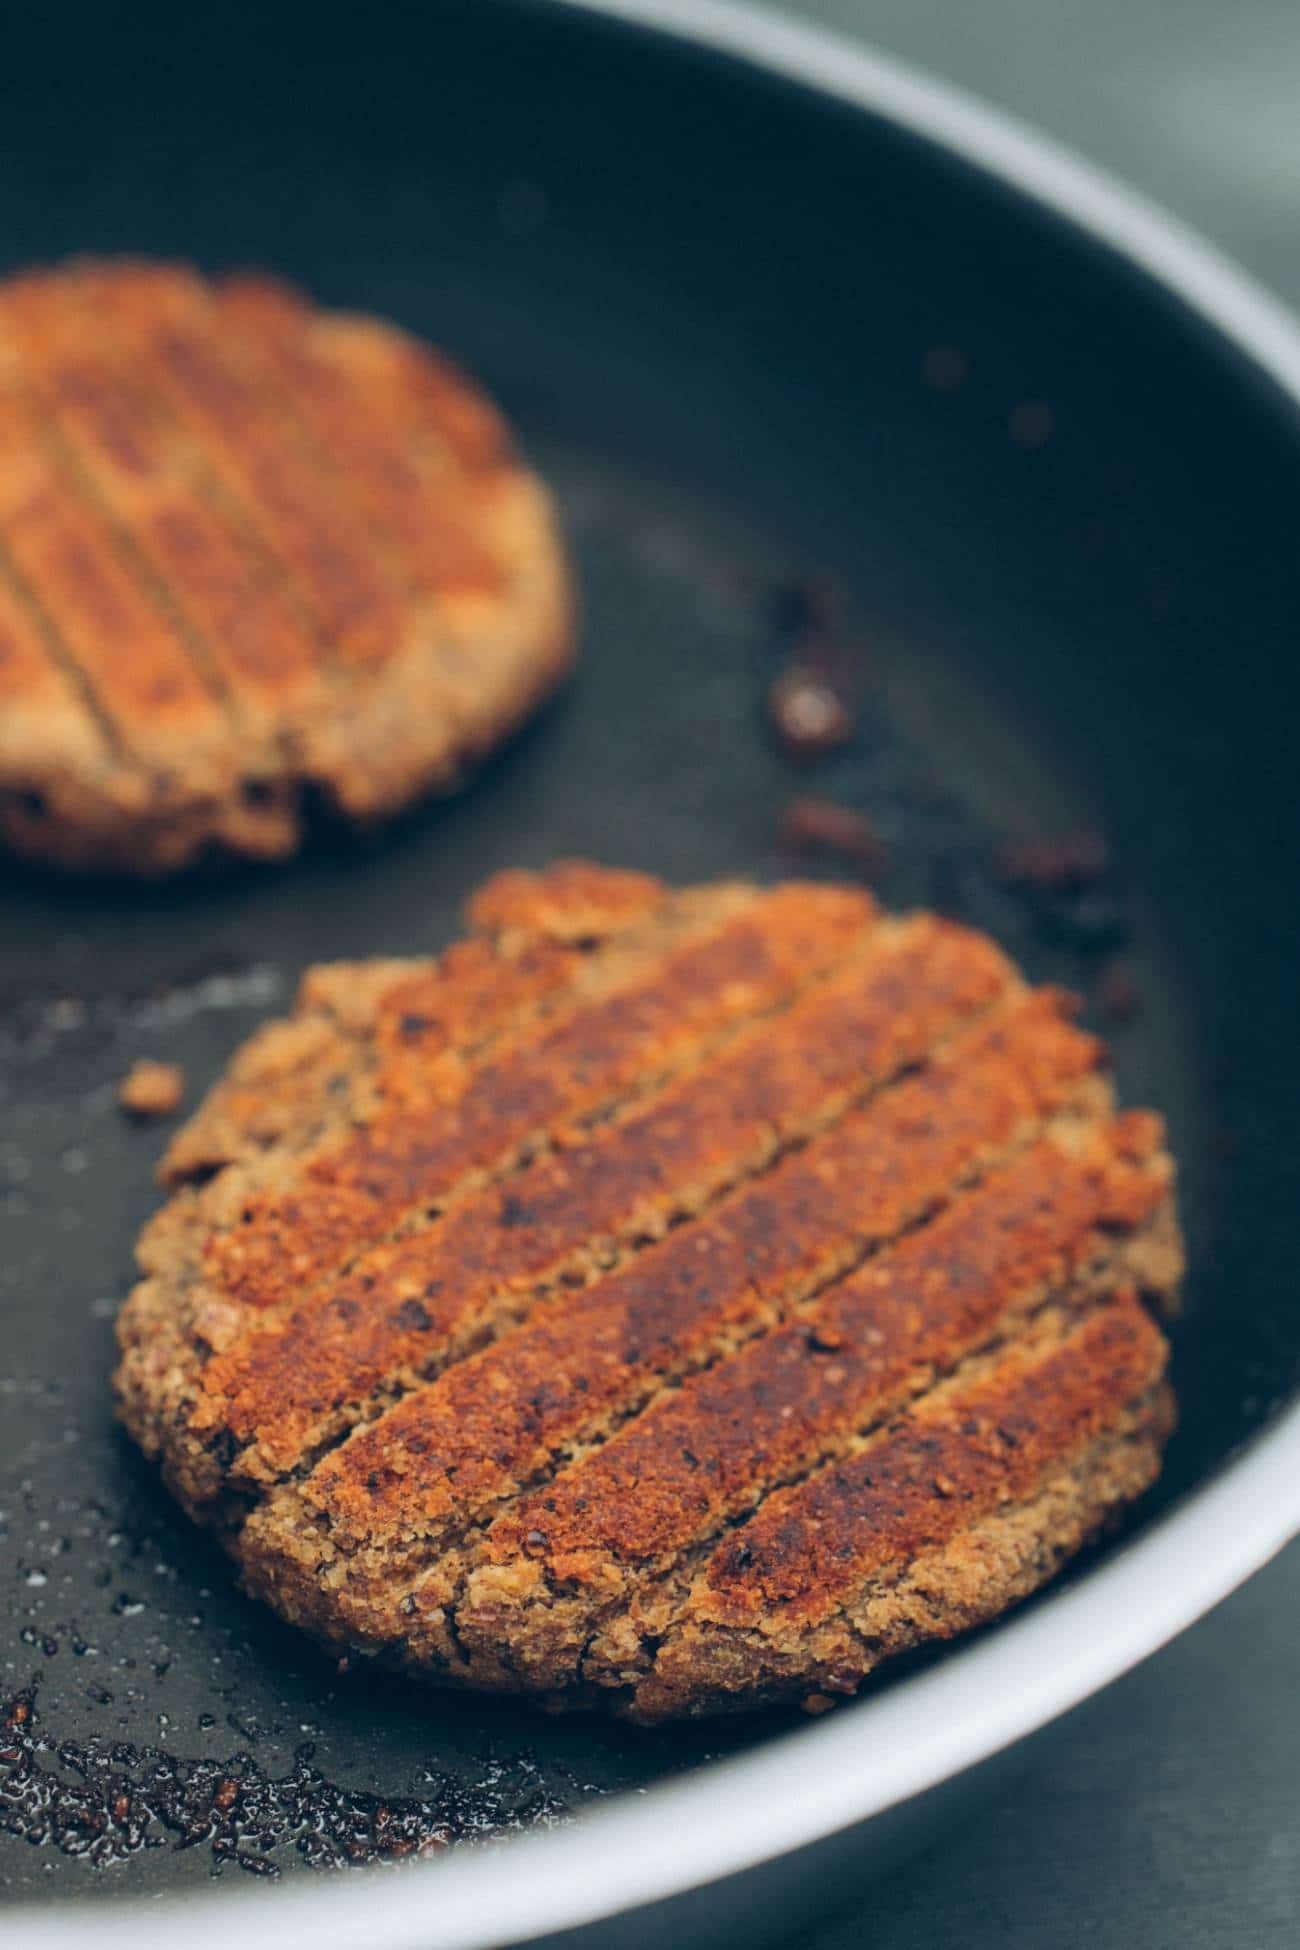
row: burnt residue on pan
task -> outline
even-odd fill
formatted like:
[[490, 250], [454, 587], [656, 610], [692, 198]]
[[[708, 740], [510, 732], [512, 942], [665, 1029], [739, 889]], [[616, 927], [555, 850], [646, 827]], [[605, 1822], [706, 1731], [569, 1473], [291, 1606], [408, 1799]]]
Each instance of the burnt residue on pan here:
[[214, 1877], [229, 1869], [276, 1880], [293, 1858], [312, 1868], [359, 1867], [438, 1855], [454, 1842], [483, 1841], [564, 1820], [568, 1805], [541, 1781], [536, 1764], [523, 1756], [490, 1769], [479, 1784], [432, 1779], [424, 1794], [388, 1797], [339, 1785], [320, 1772], [312, 1740], [298, 1743], [288, 1772], [272, 1774], [245, 1749], [217, 1758], [188, 1757], [160, 1745], [140, 1745], [101, 1736], [82, 1741], [58, 1738], [41, 1724], [37, 1688], [31, 1687], [3, 1703], [0, 1713], [0, 1827], [13, 1837], [105, 1869], [147, 1849], [206, 1849]]

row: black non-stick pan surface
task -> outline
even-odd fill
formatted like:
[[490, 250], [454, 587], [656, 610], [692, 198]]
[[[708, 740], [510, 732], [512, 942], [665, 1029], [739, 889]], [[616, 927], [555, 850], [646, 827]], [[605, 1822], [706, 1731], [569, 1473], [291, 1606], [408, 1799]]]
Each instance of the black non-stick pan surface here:
[[[1294, 1236], [1299, 1037], [1295, 1034], [1299, 441], [1280, 396], [1140, 274], [914, 137], [713, 56], [561, 10], [475, 1], [407, 10], [25, 9], [6, 20], [0, 110], [0, 256], [8, 266], [91, 248], [273, 266], [332, 304], [383, 312], [447, 345], [501, 395], [558, 491], [582, 576], [585, 659], [569, 691], [462, 795], [363, 843], [322, 832], [301, 862], [139, 890], [0, 870], [0, 1512], [0, 1672], [8, 1722], [0, 1752], [0, 1884], [13, 1900], [142, 1894], [454, 1846], [461, 1837], [540, 1822], [772, 1736], [776, 1718], [653, 1734], [430, 1693], [335, 1667], [249, 1604], [113, 1427], [108, 1394], [113, 1328], [165, 1133], [122, 1121], [113, 1086], [137, 1056], [181, 1061], [197, 1093], [314, 959], [436, 949], [453, 935], [465, 893], [494, 868], [581, 852], [683, 878], [790, 870], [780, 826], [791, 795], [817, 793], [862, 810], [889, 851], [885, 897], [940, 906], [990, 928], [1039, 975], [1068, 979], [1106, 1015], [1125, 1095], [1166, 1107], [1180, 1159], [1193, 1271], [1175, 1358], [1184, 1419], [1152, 1511], [1201, 1484], [1295, 1384], [1300, 1346]], [[837, 755], [799, 762], [774, 741], [762, 703], [812, 590], [857, 713], [854, 741]], [[1116, 866], [1068, 897], [1007, 887], [994, 864], [1005, 838], [1103, 830]]]

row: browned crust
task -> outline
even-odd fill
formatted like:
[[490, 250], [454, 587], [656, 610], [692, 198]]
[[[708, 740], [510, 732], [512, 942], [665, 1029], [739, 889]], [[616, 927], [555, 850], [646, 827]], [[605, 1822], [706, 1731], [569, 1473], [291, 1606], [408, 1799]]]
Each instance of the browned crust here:
[[161, 873], [212, 849], [275, 856], [298, 843], [310, 793], [357, 819], [374, 819], [456, 779], [554, 688], [572, 653], [571, 593], [551, 507], [538, 479], [516, 458], [496, 409], [436, 355], [379, 321], [322, 314], [300, 297], [245, 281], [209, 283], [182, 267], [120, 261], [23, 274], [0, 285], [0, 579], [12, 581], [35, 629], [23, 658], [0, 663], [0, 687], [21, 699], [29, 737], [0, 739], [0, 833], [22, 852], [67, 864]]
[[967, 1384], [935, 1392], [906, 1423], [795, 1488], [777, 1492], [740, 1536], [719, 1547], [692, 1598], [691, 1617], [746, 1629], [777, 1614], [785, 1625], [809, 1626], [831, 1615], [870, 1576], [947, 1541], [967, 1513], [1028, 1494], [1040, 1470], [1105, 1429], [1118, 1409], [1146, 1398], [1163, 1375], [1168, 1351], [1156, 1326], [1132, 1296], [1119, 1296], [1078, 1324], [1052, 1318], [1037, 1333], [991, 1360], [989, 1371]]
[[[645, 880], [640, 909], [629, 907], [624, 876], [612, 875], [616, 899], [602, 922], [599, 899], [600, 868], [583, 868], [584, 940], [555, 967], [555, 943], [520, 926], [492, 940], [476, 938], [457, 944], [437, 961], [396, 961], [320, 966], [304, 975], [293, 1017], [266, 1025], [236, 1056], [226, 1074], [171, 1143], [161, 1173], [174, 1195], [144, 1230], [136, 1250], [144, 1279], [118, 1320], [123, 1357], [117, 1378], [124, 1416], [147, 1451], [159, 1454], [193, 1387], [199, 1359], [197, 1318], [204, 1301], [202, 1258], [214, 1235], [239, 1220], [251, 1191], [282, 1183], [323, 1146], [336, 1145], [379, 1099], [375, 1084], [383, 1053], [398, 1054], [407, 1038], [411, 995], [419, 995], [418, 1039], [431, 1060], [476, 1052], [543, 1010], [571, 1006], [578, 981], [617, 980], [651, 943], [674, 937], [682, 919], [663, 885]], [[573, 880], [571, 867], [564, 863], [545, 876], [561, 909]], [[727, 908], [732, 897], [726, 890], [709, 898], [713, 913]]]
[[[207, 1352], [234, 1343], [250, 1319], [330, 1271], [337, 1275], [408, 1206], [416, 1220], [460, 1191], [472, 1191], [545, 1140], [547, 1117], [560, 1120], [554, 1138], [573, 1117], [643, 1093], [648, 1083], [704, 1053], [727, 1023], [796, 990], [816, 962], [834, 958], [870, 925], [875, 908], [866, 895], [831, 889], [785, 889], [760, 898], [750, 889], [719, 887], [664, 900], [639, 931], [612, 924], [609, 942], [585, 941], [572, 983], [539, 1018], [483, 961], [447, 956], [432, 978], [449, 1002], [458, 991], [513, 1004], [488, 1038], [483, 1011], [474, 1010], [461, 1046], [448, 1048], [438, 1027], [444, 1011], [426, 1004], [418, 1020], [426, 1050], [402, 1048], [391, 1068], [359, 1062], [352, 1090], [306, 1127], [307, 1144], [287, 1143], [220, 1173], [208, 1188], [165, 1209], [144, 1234], [140, 1263], [151, 1276], [124, 1310], [128, 1393], [143, 1406], [157, 1391], [159, 1325], [165, 1323], [168, 1412], [147, 1417], [173, 1431], [166, 1453], [174, 1487], [192, 1502], [205, 1495], [216, 1467], [205, 1454], [211, 1440], [190, 1431], [199, 1366]], [[512, 929], [491, 952], [509, 962], [535, 967], [535, 950], [549, 945]], [[137, 1368], [152, 1378], [143, 1393], [129, 1384]], [[375, 1250], [381, 1261], [402, 1251], [398, 1240]]]
[[630, 926], [662, 901], [666, 890], [656, 878], [643, 873], [597, 867], [583, 860], [559, 861], [542, 874], [520, 869], [501, 870], [469, 899], [466, 916], [474, 932], [507, 940], [519, 934], [567, 942], [606, 935], [616, 926]]
[[106, 728], [91, 707], [76, 676], [56, 659], [39, 621], [0, 561], [0, 781], [0, 837], [20, 851], [29, 840], [37, 841], [48, 819], [60, 830], [71, 829], [93, 815], [98, 783], [116, 769], [115, 753]]
[[[141, 1242], [146, 1278], [123, 1313], [122, 1413], [191, 1510], [221, 1527], [253, 1590], [327, 1642], [370, 1650], [446, 1680], [608, 1701], [637, 1718], [846, 1687], [870, 1668], [841, 1645], [860, 1585], [886, 1576], [846, 1529], [833, 1546], [853, 1575], [838, 1598], [822, 1548], [832, 1502], [848, 1524], [862, 1473], [897, 1427], [956, 1442], [949, 1401], [1003, 1401], [1010, 1443], [975, 1442], [959, 1502], [966, 1533], [1003, 1537], [993, 1591], [1029, 1589], [1027, 1564], [1052, 1565], [1153, 1472], [1167, 1418], [1151, 1374], [1130, 1388], [1127, 1363], [1164, 1345], [1128, 1292], [1167, 1306], [1182, 1267], [1160, 1124], [1146, 1113], [1113, 1116], [1098, 1043], [1073, 1025], [1066, 997], [1027, 990], [989, 942], [933, 917], [882, 921], [867, 897], [818, 888], [687, 890], [571, 864], [543, 876], [502, 876], [475, 901], [476, 934], [439, 961], [314, 971], [291, 1022], [262, 1032], [177, 1142], [168, 1169], [180, 1189]], [[752, 1537], [767, 1555], [754, 1618], [739, 1619], [744, 1565], [726, 1556]], [[789, 1578], [803, 1565], [826, 1606], [777, 1591], [770, 1530]], [[1047, 1390], [1015, 1470], [1025, 1390]], [[958, 1567], [963, 1540], [935, 1538], [917, 1550]], [[772, 1663], [768, 1614], [793, 1633]], [[995, 1451], [1008, 1486], [985, 1508]]]
[[542, 875], [509, 870], [486, 883], [469, 908], [475, 935], [450, 947], [437, 961], [323, 965], [306, 972], [292, 1021], [271, 1023], [243, 1046], [195, 1116], [174, 1138], [162, 1163], [161, 1182], [174, 1188], [285, 1139], [304, 1151], [321, 1134], [320, 1117], [331, 1097], [355, 1115], [372, 1077], [375, 1100], [395, 1104], [423, 1086], [430, 1067], [451, 1050], [471, 1052], [505, 1027], [520, 1028], [557, 1002], [591, 962], [597, 947], [664, 912], [668, 890], [652, 876], [601, 869], [585, 862], [561, 861]]
[[1158, 1470], [1160, 1445], [1172, 1426], [1171, 1398], [1162, 1385], [1168, 1346], [1150, 1318], [1132, 1296], [1119, 1295], [1076, 1323], [1054, 1318], [972, 1378], [936, 1389], [904, 1422], [795, 1489], [776, 1492], [749, 1525], [720, 1548], [692, 1592], [686, 1617], [660, 1649], [636, 1706], [648, 1720], [739, 1695], [748, 1702], [806, 1691], [852, 1692], [881, 1659], [928, 1638], [949, 1637], [982, 1621], [1037, 1586], [1119, 1505], [1144, 1489]]
[[936, 1217], [740, 1354], [660, 1398], [651, 1409], [494, 1525], [487, 1556], [496, 1564], [524, 1551], [541, 1556], [555, 1577], [607, 1585], [614, 1564], [630, 1579], [640, 1565], [668, 1561], [750, 1507], [757, 1497], [895, 1409], [901, 1397], [920, 1390], [994, 1335], [1006, 1335], [1053, 1291], [1065, 1291], [1096, 1261], [1112, 1279], [1119, 1252], [1111, 1235], [1143, 1226], [1168, 1197], [1168, 1159], [1151, 1151], [1153, 1132], [1135, 1157], [1130, 1123], [1120, 1120], [1095, 1126], [1060, 1125]]
[[[1166, 1158], [1125, 1159], [1129, 1139], [1123, 1122], [1099, 1126], [1063, 1124], [932, 1220], [785, 1322], [676, 1390], [664, 1391], [643, 1414], [514, 1505], [464, 1557], [459, 1584], [449, 1592], [444, 1565], [410, 1580], [417, 1620], [403, 1628], [417, 1656], [424, 1613], [434, 1626], [423, 1647], [426, 1657], [444, 1657], [443, 1613], [454, 1610], [456, 1650], [472, 1662], [505, 1663], [542, 1691], [585, 1683], [632, 1691], [644, 1681], [687, 1604], [693, 1578], [726, 1526], [744, 1522], [770, 1493], [860, 1446], [862, 1437], [988, 1344], [1010, 1344], [1055, 1296], [1082, 1310], [1139, 1272], [1176, 1280], [1176, 1255], [1158, 1268], [1150, 1258], [1169, 1192]], [[348, 1585], [332, 1602], [345, 1620], [360, 1607], [354, 1564]], [[390, 1562], [384, 1599], [393, 1617], [406, 1580], [394, 1580]], [[383, 1613], [372, 1595], [366, 1621], [372, 1630]]]
[[621, 984], [580, 1009], [506, 1044], [474, 1069], [445, 1063], [441, 1046], [427, 1069], [408, 1041], [373, 1113], [349, 1131], [342, 1145], [312, 1157], [302, 1180], [285, 1193], [248, 1200], [239, 1224], [214, 1239], [206, 1261], [212, 1288], [246, 1308], [265, 1310], [387, 1232], [406, 1212], [443, 1196], [459, 1178], [543, 1135], [556, 1123], [594, 1114], [648, 1079], [667, 1074], [737, 1020], [762, 1011], [794, 991], [809, 974], [845, 952], [872, 913], [867, 898], [802, 888], [763, 896], [713, 930], [671, 946], [640, 979]]
[[[334, 1542], [378, 1546], [444, 1531], [516, 1491], [565, 1445], [610, 1429], [610, 1416], [637, 1405], [660, 1383], [740, 1344], [943, 1200], [982, 1160], [1079, 1089], [1096, 1064], [1091, 1040], [1039, 1007], [1036, 998], [1011, 1010], [1006, 1021], [962, 1034], [928, 1067], [738, 1191], [700, 1220], [677, 1230], [560, 1307], [547, 1306], [496, 1347], [452, 1367], [437, 1385], [416, 1394], [324, 1461], [303, 1486], [303, 1499], [328, 1519]], [[504, 1551], [542, 1523], [559, 1540], [566, 1532], [554, 1502], [564, 1485], [573, 1491], [563, 1508], [588, 1544], [601, 1533], [610, 1507], [602, 1493], [615, 1452], [632, 1455], [625, 1491], [644, 1520], [656, 1506], [651, 1461], [660, 1456], [670, 1473], [663, 1507], [681, 1514], [677, 1465], [701, 1430], [675, 1426], [661, 1436], [652, 1410], [546, 1492], [545, 1514], [528, 1502], [495, 1539]], [[721, 1382], [738, 1366], [730, 1360], [710, 1373]]]
[[847, 1075], [868, 1091], [923, 1055], [934, 1038], [997, 996], [1006, 967], [974, 937], [951, 940], [947, 955], [927, 925], [917, 937], [885, 942], [861, 967], [817, 985], [802, 1001], [701, 1064], [649, 1103], [465, 1201], [433, 1227], [366, 1252], [319, 1303], [254, 1331], [208, 1362], [194, 1428], [226, 1430], [258, 1450], [237, 1468], [282, 1474], [362, 1408], [374, 1390], [409, 1387], [438, 1365], [517, 1319], [561, 1280], [586, 1281], [634, 1241], [660, 1235], [675, 1219], [698, 1212], [715, 1193], [843, 1110]]

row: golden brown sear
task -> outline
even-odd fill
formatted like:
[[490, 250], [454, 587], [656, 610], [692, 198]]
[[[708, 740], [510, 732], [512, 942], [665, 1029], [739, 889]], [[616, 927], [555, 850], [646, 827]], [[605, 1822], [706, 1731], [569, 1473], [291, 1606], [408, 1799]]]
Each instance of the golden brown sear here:
[[252, 1590], [321, 1639], [451, 1683], [528, 1692], [650, 1719], [852, 1692], [886, 1655], [980, 1622], [1032, 1590], [1154, 1479], [1172, 1413], [1157, 1313], [1173, 1304], [1182, 1267], [1169, 1160], [1156, 1116], [1115, 1110], [1100, 1044], [1075, 1025], [1068, 997], [1030, 988], [988, 938], [927, 914], [891, 918], [862, 890], [807, 884], [670, 889], [647, 877], [573, 863], [495, 880], [472, 905], [473, 933], [435, 962], [344, 965], [311, 971], [294, 1015], [255, 1036], [170, 1148], [163, 1173], [174, 1194], [141, 1239], [142, 1282], [123, 1310], [118, 1388], [123, 1417], [188, 1509], [224, 1537]]
[[364, 823], [451, 784], [527, 715], [560, 678], [571, 656], [570, 595], [549, 501], [490, 402], [430, 348], [372, 318], [321, 311], [286, 286], [249, 275], [209, 281], [181, 265], [91, 260], [0, 281], [0, 838], [21, 854], [69, 865], [161, 874], [212, 851], [274, 858], [295, 848], [311, 803]]

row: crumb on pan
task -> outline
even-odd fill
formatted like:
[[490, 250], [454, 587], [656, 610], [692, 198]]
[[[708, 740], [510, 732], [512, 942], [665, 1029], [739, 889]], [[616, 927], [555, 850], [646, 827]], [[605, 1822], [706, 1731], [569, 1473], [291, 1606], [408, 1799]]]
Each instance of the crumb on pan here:
[[842, 692], [826, 672], [797, 661], [789, 663], [772, 682], [768, 692], [767, 706], [769, 721], [781, 745], [793, 757], [806, 760], [837, 750], [851, 740], [855, 729], [854, 712]]
[[122, 1109], [132, 1116], [141, 1119], [164, 1118], [176, 1114], [184, 1100], [186, 1081], [183, 1068], [179, 1064], [142, 1059], [134, 1064], [118, 1086], [118, 1101]]

